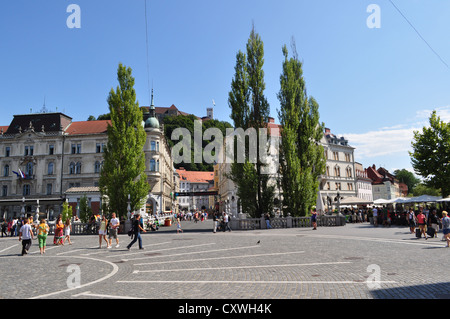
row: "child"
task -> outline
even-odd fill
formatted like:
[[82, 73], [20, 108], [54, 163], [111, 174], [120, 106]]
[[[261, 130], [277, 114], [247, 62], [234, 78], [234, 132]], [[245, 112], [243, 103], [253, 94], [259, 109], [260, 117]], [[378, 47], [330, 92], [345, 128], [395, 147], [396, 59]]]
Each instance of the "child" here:
[[72, 245], [72, 243], [70, 239], [71, 227], [72, 229], [70, 219], [68, 218], [65, 223], [64, 229], [64, 233], [65, 237], [63, 243], [64, 244], [67, 239], [69, 243], [69, 245]]
[[179, 232], [183, 233], [183, 231], [181, 227], [181, 223], [179, 218], [177, 218], [177, 235]]

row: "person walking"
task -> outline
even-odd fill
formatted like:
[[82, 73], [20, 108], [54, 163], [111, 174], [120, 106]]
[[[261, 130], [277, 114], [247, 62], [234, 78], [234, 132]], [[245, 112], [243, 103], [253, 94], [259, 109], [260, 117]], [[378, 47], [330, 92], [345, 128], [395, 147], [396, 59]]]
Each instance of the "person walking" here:
[[141, 231], [146, 232], [144, 228], [140, 219], [140, 214], [138, 213], [135, 217], [133, 222], [132, 225], [132, 230], [134, 238], [133, 239], [127, 247], [128, 250], [131, 250], [130, 249], [136, 241], [138, 241], [139, 247], [139, 249], [144, 249], [142, 245], [142, 239], [140, 233]]
[[410, 226], [410, 233], [413, 234], [415, 233], [416, 221], [415, 213], [414, 212], [412, 207], [410, 207], [409, 212], [407, 213], [409, 228]]
[[46, 222], [45, 218], [43, 218], [37, 229], [37, 236], [39, 245], [40, 253], [41, 255], [45, 253], [46, 244], [47, 236], [49, 232], [49, 227]]
[[99, 232], [99, 248], [101, 248], [103, 239], [107, 244], [107, 248], [109, 248], [109, 243], [106, 237], [107, 233], [107, 230], [108, 220], [107, 220], [105, 215], [103, 215], [102, 218], [100, 225]]
[[422, 208], [419, 213], [416, 218], [417, 218], [418, 226], [419, 224], [420, 233], [423, 234], [426, 240], [429, 238], [427, 238], [426, 227], [427, 225], [426, 216], [423, 212]]
[[6, 231], [7, 231], [8, 224], [7, 224], [6, 220], [3, 220], [1, 224], [1, 237], [5, 237], [3, 235], [4, 233], [6, 237], [8, 236]]
[[32, 229], [28, 222], [28, 219], [24, 219], [23, 224], [19, 231], [19, 241], [22, 241], [22, 252], [21, 254], [22, 256], [28, 253], [28, 251], [30, 248], [32, 243], [32, 239], [34, 239]]
[[63, 224], [61, 215], [58, 215], [57, 220], [55, 224], [54, 239], [53, 241], [54, 245], [64, 245], [63, 240], [63, 234], [64, 224]]
[[448, 215], [447, 211], [443, 211], [442, 214], [442, 225], [443, 229], [444, 239], [446, 239], [447, 243], [446, 247], [448, 248], [450, 245], [450, 219], [448, 216]]
[[311, 221], [313, 228], [313, 230], [317, 230], [317, 213], [316, 209], [312, 209], [314, 210], [311, 210]]
[[435, 209], [434, 208], [429, 216], [428, 220], [428, 224], [434, 229], [434, 235], [433, 237], [437, 238], [437, 234], [439, 230], [439, 219], [438, 217]]
[[373, 220], [374, 226], [377, 226], [378, 224], [378, 211], [377, 207], [374, 207], [373, 210]]
[[223, 232], [226, 232], [224, 231], [229, 230], [231, 233], [231, 229], [229, 225], [229, 216], [225, 211], [223, 214], [223, 225], [224, 223]]
[[72, 244], [70, 237], [71, 232], [72, 228], [71, 222], [69, 217], [67, 219], [64, 226], [64, 233], [65, 237], [63, 241], [63, 244], [68, 240], [69, 245], [73, 245]]
[[177, 234], [181, 232], [182, 234], [183, 232], [183, 230], [182, 230], [180, 218], [177, 218]]
[[214, 223], [213, 233], [216, 233], [218, 225], [218, 213], [215, 212], [213, 215], [213, 225]]
[[266, 228], [268, 229], [272, 229], [271, 223], [270, 220], [270, 215], [271, 214], [267, 213], [265, 215]]
[[116, 242], [116, 244], [115, 248], [119, 248], [119, 244], [118, 231], [120, 226], [120, 222], [118, 218], [116, 217], [116, 213], [114, 212], [113, 211], [110, 222], [109, 237], [109, 248], [113, 247], [112, 246], [112, 238], [115, 238]]

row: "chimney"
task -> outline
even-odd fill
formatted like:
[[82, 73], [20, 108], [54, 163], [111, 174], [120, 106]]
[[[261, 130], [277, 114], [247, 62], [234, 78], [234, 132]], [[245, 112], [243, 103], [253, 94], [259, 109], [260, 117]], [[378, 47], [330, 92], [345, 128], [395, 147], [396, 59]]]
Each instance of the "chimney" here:
[[269, 123], [275, 123], [274, 118], [273, 117], [269, 117], [268, 119]]
[[330, 134], [331, 132], [329, 128], [325, 128], [325, 134]]

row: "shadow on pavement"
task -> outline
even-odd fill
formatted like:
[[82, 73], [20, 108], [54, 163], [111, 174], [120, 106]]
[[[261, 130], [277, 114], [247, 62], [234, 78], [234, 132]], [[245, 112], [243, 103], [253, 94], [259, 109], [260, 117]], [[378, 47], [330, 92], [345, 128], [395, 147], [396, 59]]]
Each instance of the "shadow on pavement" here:
[[394, 288], [380, 289], [375, 290], [371, 291], [372, 296], [376, 299], [450, 299], [450, 282], [443, 282], [439, 283], [420, 285], [406, 286]]

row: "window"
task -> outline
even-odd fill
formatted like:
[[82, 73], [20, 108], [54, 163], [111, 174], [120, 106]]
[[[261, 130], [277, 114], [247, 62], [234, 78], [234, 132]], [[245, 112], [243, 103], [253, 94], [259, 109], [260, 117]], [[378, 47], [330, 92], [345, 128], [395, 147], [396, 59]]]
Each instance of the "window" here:
[[340, 167], [336, 167], [334, 168], [335, 174], [336, 177], [340, 177]]
[[75, 169], [75, 174], [81, 174], [81, 163], [79, 162], [77, 162]]
[[97, 161], [95, 162], [94, 171], [96, 173], [100, 173], [101, 167], [101, 165], [99, 161]]
[[155, 141], [151, 141], [151, 149], [149, 150], [153, 151], [156, 151], [156, 142]]
[[11, 152], [11, 148], [9, 147], [5, 147], [5, 157], [10, 157]]
[[156, 162], [153, 158], [151, 161], [150, 159], [150, 171], [154, 172], [156, 169]]
[[81, 144], [71, 144], [71, 154], [81, 154]]
[[333, 152], [333, 159], [337, 161], [339, 160], [339, 153], [337, 152]]
[[3, 176], [6, 177], [10, 176], [9, 175], [9, 165], [5, 165], [4, 168], [4, 172]]
[[47, 184], [47, 195], [51, 195], [52, 193], [52, 184]]
[[160, 161], [158, 160], [157, 159], [156, 166], [156, 171], [159, 172], [160, 165]]
[[49, 145], [49, 155], [53, 155], [54, 153], [54, 145]]
[[8, 195], [8, 187], [7, 185], [3, 185], [2, 188], [2, 196], [5, 197]]
[[32, 162], [28, 162], [26, 166], [26, 173], [27, 177], [31, 177], [33, 174], [33, 170], [34, 166]]
[[328, 165], [326, 168], [326, 175], [329, 176], [330, 176], [330, 171]]
[[73, 162], [71, 162], [69, 166], [69, 174], [75, 174], [75, 163]]
[[48, 175], [53, 175], [54, 173], [54, 163], [52, 162], [48, 164]]
[[96, 153], [102, 153], [104, 152], [105, 144], [103, 143], [97, 143], [96, 146]]
[[24, 186], [23, 184], [23, 196], [26, 196], [31, 194], [31, 188], [29, 184], [25, 184]]

